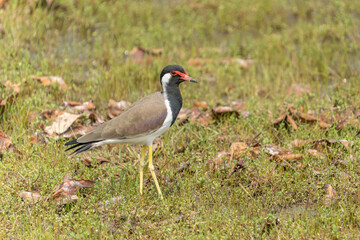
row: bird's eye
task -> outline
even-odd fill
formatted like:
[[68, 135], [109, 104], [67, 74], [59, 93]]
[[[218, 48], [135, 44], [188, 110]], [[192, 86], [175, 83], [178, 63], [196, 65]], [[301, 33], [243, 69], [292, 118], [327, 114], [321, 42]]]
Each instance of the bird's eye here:
[[173, 76], [176, 76], [177, 75], [176, 71], [172, 71], [169, 73]]

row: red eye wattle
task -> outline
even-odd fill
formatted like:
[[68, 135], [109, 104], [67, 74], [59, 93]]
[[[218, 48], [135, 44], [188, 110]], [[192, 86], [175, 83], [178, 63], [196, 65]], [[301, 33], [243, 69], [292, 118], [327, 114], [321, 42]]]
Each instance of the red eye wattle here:
[[176, 76], [178, 74], [174, 71], [172, 71], [169, 73], [173, 76]]

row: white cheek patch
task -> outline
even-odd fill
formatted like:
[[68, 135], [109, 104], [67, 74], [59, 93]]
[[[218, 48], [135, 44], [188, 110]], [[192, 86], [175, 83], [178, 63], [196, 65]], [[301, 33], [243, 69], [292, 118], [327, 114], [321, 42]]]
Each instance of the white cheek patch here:
[[161, 83], [162, 81], [163, 90], [165, 86], [168, 85], [169, 82], [171, 78], [172, 77], [170, 73], [165, 74], [162, 78]]

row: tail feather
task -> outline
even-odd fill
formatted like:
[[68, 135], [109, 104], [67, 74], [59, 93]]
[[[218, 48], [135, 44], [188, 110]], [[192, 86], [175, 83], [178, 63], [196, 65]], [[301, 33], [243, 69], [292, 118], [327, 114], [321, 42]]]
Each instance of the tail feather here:
[[100, 142], [98, 141], [94, 141], [82, 143], [77, 142], [77, 139], [75, 139], [70, 141], [66, 143], [65, 142], [65, 146], [71, 146], [64, 151], [68, 151], [72, 149], [77, 148], [74, 152], [71, 153], [71, 155], [73, 154], [77, 154], [88, 150], [94, 147], [93, 143]]
[[65, 146], [73, 145], [78, 143], [77, 140], [78, 139], [73, 139], [75, 140], [72, 140], [68, 142], [65, 143]]

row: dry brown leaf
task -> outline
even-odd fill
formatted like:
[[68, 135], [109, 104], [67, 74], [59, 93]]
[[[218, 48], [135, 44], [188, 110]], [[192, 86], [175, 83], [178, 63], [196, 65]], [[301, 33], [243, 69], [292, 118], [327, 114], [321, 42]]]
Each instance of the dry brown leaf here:
[[0, 151], [2, 151], [6, 152], [12, 149], [13, 145], [10, 139], [4, 132], [0, 130]]
[[302, 154], [296, 154], [290, 153], [288, 154], [273, 155], [275, 156], [271, 157], [275, 160], [287, 161], [292, 160], [301, 160], [303, 156]]
[[110, 99], [109, 102], [108, 107], [106, 111], [107, 112], [107, 116], [111, 119], [121, 114], [125, 109], [131, 105], [131, 103], [123, 100], [119, 102], [113, 101], [115, 100]]
[[205, 113], [201, 111], [196, 107], [195, 107], [191, 109], [182, 108], [179, 113], [177, 117], [180, 121], [179, 122], [180, 125], [182, 125], [188, 121], [188, 120], [192, 122], [196, 122], [204, 126], [208, 126], [212, 121], [212, 120], [208, 112], [205, 112]]
[[208, 108], [208, 103], [205, 101], [197, 101], [199, 102], [194, 102], [193, 106], [194, 104], [194, 108], [195, 107], [199, 108], [200, 106], [205, 112]]
[[294, 140], [290, 143], [290, 146], [293, 148], [301, 148], [305, 146], [305, 145], [310, 143], [314, 140], [310, 139], [296, 139]]
[[51, 126], [49, 126], [45, 127], [44, 131], [50, 136], [53, 136], [55, 132], [58, 135], [63, 133], [67, 130], [68, 130], [71, 125], [78, 119], [82, 117], [81, 115], [64, 112], [64, 113], [60, 115], [56, 118]]
[[18, 194], [18, 196], [23, 199], [21, 200], [27, 201], [36, 202], [40, 200], [42, 198], [40, 194], [36, 192], [31, 192], [23, 191]]
[[278, 118], [273, 121], [273, 125], [278, 125], [283, 122], [286, 118], [287, 114], [286, 113], [282, 113]]
[[287, 108], [292, 116], [295, 117], [296, 117], [297, 113], [297, 111], [294, 107], [293, 104], [292, 104], [285, 102], [284, 103], [284, 104]]
[[287, 114], [286, 116], [286, 120], [292, 127], [296, 132], [297, 129], [297, 125], [291, 116]]
[[315, 149], [309, 149], [308, 152], [310, 155], [321, 158], [324, 157], [326, 156], [324, 154], [320, 152]]
[[219, 106], [211, 109], [213, 116], [217, 117], [225, 115], [235, 114], [237, 117], [239, 114], [240, 113], [232, 108], [233, 107], [227, 106]]
[[319, 120], [319, 126], [322, 128], [326, 129], [331, 127], [331, 125], [321, 120]]
[[68, 203], [77, 199], [79, 198], [76, 195], [77, 191], [81, 188], [89, 188], [94, 186], [95, 182], [95, 181], [80, 179], [67, 179], [66, 176], [64, 180], [61, 184], [56, 190], [56, 191], [52, 196], [53, 200], [62, 204]]
[[48, 86], [54, 83], [58, 84], [61, 88], [63, 90], [67, 90], [68, 88], [65, 82], [61, 77], [55, 76], [33, 76], [32, 78], [33, 80], [37, 80], [41, 82], [43, 86]]
[[91, 111], [96, 109], [96, 108], [92, 100], [88, 100], [90, 101], [83, 102], [83, 103], [71, 101], [64, 101], [62, 105], [63, 108], [68, 108], [70, 113], [81, 113]]
[[21, 83], [16, 84], [12, 84], [10, 80], [7, 80], [4, 85], [6, 88], [11, 89], [15, 92], [18, 93], [20, 92], [20, 87]]
[[325, 202], [325, 206], [329, 207], [331, 204], [332, 203], [336, 200], [336, 193], [335, 191], [330, 184], [328, 184], [326, 189], [326, 193], [324, 201]]
[[298, 112], [297, 114], [300, 119], [306, 122], [315, 122], [319, 120], [315, 117], [301, 112]]
[[249, 147], [247, 143], [245, 142], [235, 142], [230, 145], [231, 160], [235, 159], [239, 159], [243, 157], [246, 153], [246, 151]]

